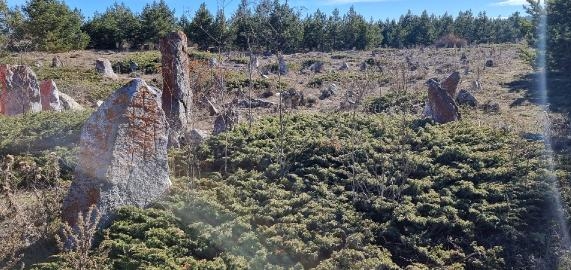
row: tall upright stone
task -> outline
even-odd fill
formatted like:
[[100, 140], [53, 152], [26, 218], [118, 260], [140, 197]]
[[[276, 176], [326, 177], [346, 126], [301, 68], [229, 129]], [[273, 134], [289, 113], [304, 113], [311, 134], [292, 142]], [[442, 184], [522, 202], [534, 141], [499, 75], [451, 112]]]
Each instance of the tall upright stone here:
[[40, 82], [40, 91], [42, 110], [45, 111], [63, 111], [63, 106], [60, 100], [58, 88], [53, 80], [45, 80]]
[[172, 32], [164, 37], [160, 42], [160, 49], [162, 57], [163, 90], [162, 97], [162, 108], [164, 111], [170, 127], [169, 141], [169, 145], [175, 147], [179, 146], [179, 142], [188, 127], [191, 119], [192, 99], [192, 93], [190, 85], [190, 75], [187, 40], [186, 35], [181, 31], [176, 32]]
[[440, 84], [443, 89], [451, 96], [449, 97], [455, 98], [457, 94], [457, 89], [461, 78], [459, 72], [454, 72], [450, 75]]
[[101, 224], [106, 225], [113, 216], [113, 210], [120, 206], [129, 205], [144, 207], [157, 200], [167, 192], [171, 185], [169, 178], [167, 156], [168, 130], [168, 123], [161, 107], [160, 90], [149, 86], [141, 79], [136, 79], [114, 92], [90, 117], [83, 126], [80, 140], [79, 161], [75, 171], [75, 177], [68, 194], [64, 201], [63, 212], [64, 219], [72, 225], [76, 225], [78, 213], [84, 213], [92, 205], [96, 205], [102, 216]]
[[441, 124], [449, 122], [454, 121], [460, 120], [460, 115], [458, 107], [456, 103], [452, 97], [448, 93], [435, 79], [431, 79], [427, 82], [428, 88], [428, 99], [425, 110], [425, 114], [430, 117], [436, 122]]
[[104, 77], [112, 79], [116, 79], [119, 77], [114, 73], [111, 62], [107, 59], [103, 58], [98, 58], [100, 59], [96, 59], [96, 63], [95, 67], [97, 72], [103, 75]]
[[0, 114], [12, 116], [20, 114], [29, 113], [40, 112], [42, 109], [40, 98], [40, 90], [36, 76], [29, 66], [18, 65], [14, 66], [6, 65], [0, 65]]

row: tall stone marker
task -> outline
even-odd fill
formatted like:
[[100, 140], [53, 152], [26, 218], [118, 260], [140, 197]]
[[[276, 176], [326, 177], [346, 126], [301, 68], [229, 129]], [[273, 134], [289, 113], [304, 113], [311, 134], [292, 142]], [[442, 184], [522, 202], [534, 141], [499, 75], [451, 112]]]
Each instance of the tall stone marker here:
[[27, 113], [33, 113], [40, 112], [42, 109], [39, 85], [35, 74], [28, 66], [18, 65], [14, 66], [6, 65], [0, 65], [0, 114], [10, 116]]
[[162, 97], [162, 108], [164, 111], [170, 127], [169, 142], [169, 146], [178, 147], [181, 137], [183, 137], [186, 130], [191, 119], [192, 99], [192, 93], [190, 85], [190, 74], [187, 42], [187, 36], [181, 31], [170, 33], [160, 41], [160, 49], [162, 57], [163, 90]]
[[68, 194], [64, 201], [63, 210], [64, 219], [73, 226], [76, 225], [78, 213], [85, 213], [91, 205], [96, 205], [102, 217], [100, 225], [104, 226], [108, 224], [113, 215], [113, 210], [121, 206], [128, 205], [144, 207], [157, 200], [167, 192], [171, 185], [168, 172], [167, 152], [168, 134], [168, 124], [164, 113], [161, 107], [160, 90], [149, 86], [141, 79], [135, 79], [129, 83], [115, 91], [90, 117], [83, 126], [80, 141], [79, 161], [75, 171], [75, 177]]

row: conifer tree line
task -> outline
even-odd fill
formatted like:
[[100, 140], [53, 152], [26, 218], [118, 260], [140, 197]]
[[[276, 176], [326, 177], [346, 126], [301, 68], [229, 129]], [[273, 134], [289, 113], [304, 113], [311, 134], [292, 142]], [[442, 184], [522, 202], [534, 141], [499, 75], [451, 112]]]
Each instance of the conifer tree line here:
[[146, 44], [155, 44], [163, 34], [176, 29], [183, 30], [200, 49], [217, 48], [244, 50], [251, 48], [274, 51], [278, 50], [289, 53], [311, 50], [325, 51], [355, 49], [361, 50], [379, 47], [393, 47], [398, 48], [433, 44], [438, 39], [448, 34], [453, 34], [472, 43], [491, 43], [516, 42], [528, 35], [532, 28], [528, 20], [516, 13], [508, 18], [491, 18], [484, 13], [474, 14], [470, 11], [460, 12], [456, 17], [446, 14], [440, 16], [430, 15], [425, 10], [420, 16], [409, 12], [396, 19], [383, 21], [364, 18], [352, 7], [344, 15], [336, 8], [330, 15], [318, 10], [309, 14], [303, 14], [285, 1], [271, 0], [260, 0], [255, 5], [246, 0], [241, 0], [236, 10], [228, 16], [222, 10], [212, 13], [203, 2], [194, 14], [187, 14], [177, 19], [174, 10], [161, 0], [146, 5], [140, 13], [136, 13], [124, 4], [116, 3], [86, 21], [79, 10], [71, 10], [62, 0], [30, 0], [22, 7], [8, 9], [5, 0], [0, 0], [0, 23], [5, 45], [15, 50], [26, 44], [36, 50], [61, 51], [88, 47], [98, 49], [137, 49]]
[[[506, 18], [493, 18], [482, 12], [475, 14], [471, 11], [463, 11], [455, 15], [446, 13], [438, 16], [424, 11], [419, 15], [408, 12], [397, 19], [378, 20], [368, 19], [361, 15], [352, 7], [343, 15], [337, 8], [328, 14], [319, 10], [304, 14], [296, 7], [290, 6], [287, 1], [271, 0], [259, 0], [254, 4], [247, 0], [241, 0], [237, 8], [229, 15], [220, 9], [213, 13], [202, 3], [194, 14], [186, 14], [177, 19], [174, 10], [162, 0], [155, 1], [146, 5], [141, 12], [135, 13], [127, 5], [116, 3], [86, 20], [79, 10], [72, 10], [61, 0], [29, 0], [21, 7], [9, 8], [4, 0], [0, 0], [0, 45], [5, 49], [59, 51], [88, 48], [101, 49], [138, 49], [150, 44], [156, 44], [161, 36], [173, 30], [183, 30], [200, 49], [219, 48], [225, 50], [281, 51], [286, 53], [301, 52], [312, 50], [326, 51], [356, 49], [361, 50], [380, 47], [403, 48], [421, 45], [433, 45], [443, 38], [451, 35], [472, 44], [516, 42], [523, 40], [533, 40], [538, 13], [547, 11], [549, 18], [550, 45], [554, 52], [550, 59], [566, 59], [571, 37], [570, 2], [565, 0], [547, 0], [545, 7], [541, 7], [537, 0], [528, 0], [527, 12], [530, 16], [515, 13]], [[570, 64], [561, 63], [557, 68], [566, 68]]]

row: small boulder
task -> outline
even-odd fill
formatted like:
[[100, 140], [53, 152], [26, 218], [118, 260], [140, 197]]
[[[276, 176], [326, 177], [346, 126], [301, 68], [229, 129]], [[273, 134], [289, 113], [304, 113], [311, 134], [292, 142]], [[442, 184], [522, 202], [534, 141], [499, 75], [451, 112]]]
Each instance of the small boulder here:
[[349, 70], [349, 66], [347, 62], [343, 62], [340, 67], [339, 70]]
[[324, 62], [320, 61], [316, 61], [316, 62], [312, 64], [309, 68], [312, 72], [317, 73], [323, 73], [324, 71]]
[[477, 100], [471, 93], [464, 89], [461, 89], [456, 98], [457, 103], [460, 105], [466, 105], [472, 107], [476, 107], [478, 106], [478, 102]]
[[319, 99], [322, 100], [326, 99], [334, 95], [335, 95], [338, 90], [337, 86], [335, 84], [331, 84], [328, 88], [322, 90]]
[[224, 132], [231, 130], [238, 122], [239, 118], [238, 112], [232, 109], [228, 109], [222, 113], [217, 116], [214, 123], [213, 135], [217, 135]]
[[501, 109], [500, 105], [496, 102], [488, 101], [480, 106], [480, 107], [484, 112], [489, 113], [499, 113]]
[[268, 108], [276, 105], [275, 103], [267, 101], [268, 100], [258, 99], [243, 99], [241, 100], [236, 100], [236, 104], [239, 106], [243, 108]]
[[495, 64], [493, 60], [492, 59], [488, 59], [487, 61], [486, 59], [485, 66], [486, 67], [494, 67], [494, 63]]
[[59, 96], [60, 102], [62, 106], [63, 110], [80, 111], [84, 110], [84, 108], [71, 97], [68, 95], [62, 92], [59, 92]]
[[101, 215], [101, 226], [107, 225], [113, 217], [114, 210], [121, 206], [130, 205], [140, 207], [145, 207], [161, 198], [170, 189], [167, 148], [168, 138], [168, 123], [161, 107], [160, 90], [149, 86], [142, 79], [135, 79], [116, 91], [91, 115], [82, 128], [79, 153], [75, 176], [63, 205], [63, 218], [72, 226], [76, 226], [78, 213], [84, 213], [94, 204]]
[[58, 88], [53, 80], [45, 80], [40, 83], [40, 92], [42, 108], [43, 111], [62, 111], [63, 107], [61, 103]]
[[483, 89], [482, 88], [480, 82], [478, 80], [474, 80], [473, 82], [472, 80], [471, 90], [475, 92], [475, 91], [479, 91]]
[[54, 68], [59, 68], [63, 66], [63, 64], [59, 56], [54, 56], [52, 59], [51, 67]]
[[297, 108], [299, 106], [304, 106], [305, 104], [305, 99], [303, 93], [293, 88], [291, 88], [286, 91], [282, 92], [282, 103], [283, 101], [285, 107], [293, 108]]
[[129, 68], [131, 73], [137, 72], [139, 68], [138, 64], [135, 62], [131, 60], [130, 62], [129, 60]]
[[96, 64], [95, 67], [97, 72], [101, 74], [105, 77], [113, 79], [117, 79], [117, 75], [113, 71], [111, 62], [108, 59], [100, 58], [96, 60]]

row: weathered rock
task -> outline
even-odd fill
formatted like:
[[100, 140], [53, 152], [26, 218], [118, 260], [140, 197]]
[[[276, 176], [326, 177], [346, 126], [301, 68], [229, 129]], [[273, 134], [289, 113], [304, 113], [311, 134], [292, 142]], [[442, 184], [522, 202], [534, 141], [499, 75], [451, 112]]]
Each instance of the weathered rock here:
[[241, 107], [244, 108], [267, 108], [277, 105], [274, 103], [266, 100], [260, 99], [244, 99], [240, 100], [236, 100], [236, 104]]
[[467, 56], [465, 52], [463, 52], [460, 59], [462, 61], [466, 61], [467, 60]]
[[456, 95], [458, 85], [460, 81], [460, 73], [458, 72], [454, 72], [446, 78], [440, 85], [450, 96], [450, 97], [454, 98]]
[[97, 72], [101, 74], [105, 77], [113, 79], [117, 79], [117, 75], [114, 72], [111, 63], [108, 59], [100, 58], [96, 60], [96, 63], [95, 67]]
[[305, 99], [303, 93], [293, 88], [289, 88], [289, 89], [283, 92], [282, 93], [282, 101], [285, 107], [293, 108], [297, 108], [299, 106], [304, 106], [305, 104]]
[[169, 145], [176, 147], [179, 145], [178, 139], [183, 135], [191, 119], [192, 101], [192, 93], [190, 85], [190, 71], [189, 66], [190, 62], [188, 57], [187, 36], [181, 31], [176, 32], [172, 32], [163, 38], [160, 43], [160, 47], [162, 58], [163, 91], [162, 96], [162, 107], [165, 113], [170, 126]]
[[59, 68], [63, 66], [63, 64], [59, 56], [55, 56], [52, 58], [52, 62], [51, 67], [54, 68]]
[[360, 65], [360, 71], [364, 72], [365, 71], [368, 69], [368, 64], [366, 62], [362, 62]]
[[11, 115], [40, 112], [42, 109], [39, 85], [35, 74], [29, 67], [20, 65], [15, 66], [5, 65], [0, 65], [0, 114], [12, 116]]
[[288, 69], [287, 64], [282, 54], [281, 56], [280, 54], [278, 66], [279, 70], [278, 70], [280, 75], [287, 75], [288, 73]]
[[96, 106], [99, 107], [102, 105], [103, 105], [104, 102], [100, 100], [99, 99], [96, 103]]
[[63, 110], [80, 111], [85, 109], [71, 97], [68, 95], [62, 92], [59, 92], [59, 96], [60, 102], [62, 106]]
[[476, 98], [469, 92], [467, 90], [461, 89], [456, 98], [457, 103], [460, 105], [467, 105], [471, 107], [476, 107], [478, 106], [478, 102]]
[[494, 67], [494, 61], [492, 59], [488, 59], [487, 61], [486, 59], [485, 66], [486, 67]]
[[189, 139], [187, 139], [190, 145], [198, 145], [204, 142], [209, 136], [207, 132], [202, 130], [196, 129], [191, 129], [186, 136]]
[[338, 89], [336, 85], [335, 84], [331, 84], [327, 89], [323, 89], [319, 98], [321, 100], [327, 99], [328, 98], [336, 94], [336, 93]]
[[496, 102], [488, 101], [480, 106], [480, 107], [484, 112], [489, 113], [499, 113], [501, 109], [500, 105]]
[[53, 80], [45, 80], [40, 83], [40, 91], [42, 110], [45, 111], [62, 111], [63, 107], [60, 101], [59, 92], [55, 83]]
[[239, 118], [238, 112], [232, 109], [228, 109], [218, 116], [215, 120], [214, 124], [213, 135], [217, 135], [226, 131], [228, 131], [232, 129], [238, 122]]
[[347, 62], [343, 62], [340, 67], [339, 70], [348, 70], [349, 68], [349, 66]]
[[314, 63], [308, 68], [313, 72], [316, 73], [320, 73], [324, 72], [324, 63], [322, 61], [318, 61]]
[[448, 93], [445, 89], [443, 89], [437, 81], [431, 78], [427, 83], [428, 87], [428, 102], [427, 106], [431, 106], [429, 109], [425, 109], [425, 113], [428, 112], [434, 121], [438, 123], [445, 123], [458, 120], [460, 119], [460, 114], [457, 106], [454, 100]]
[[160, 90], [149, 86], [142, 79], [136, 79], [114, 92], [90, 117], [83, 126], [80, 141], [79, 160], [76, 168], [74, 180], [64, 201], [63, 210], [64, 220], [74, 226], [79, 212], [85, 213], [91, 205], [96, 205], [98, 210], [102, 217], [101, 226], [108, 224], [113, 215], [113, 210], [121, 206], [130, 205], [140, 207], [144, 207], [157, 200], [167, 192], [171, 185], [169, 177], [167, 149], [168, 125], [165, 115], [161, 108]]

